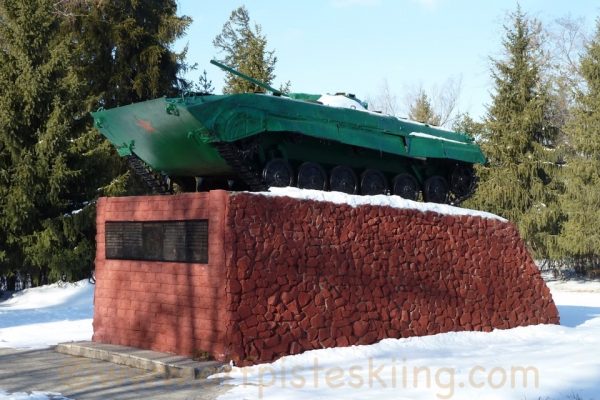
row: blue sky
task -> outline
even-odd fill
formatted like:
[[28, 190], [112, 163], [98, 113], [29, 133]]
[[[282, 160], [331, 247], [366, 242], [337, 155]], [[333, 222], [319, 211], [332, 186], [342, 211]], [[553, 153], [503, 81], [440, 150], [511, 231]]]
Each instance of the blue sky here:
[[[219, 69], [209, 64], [209, 59], [219, 56], [212, 43], [233, 10], [242, 4], [246, 6], [253, 21], [259, 23], [267, 37], [270, 49], [274, 49], [278, 58], [274, 87], [289, 79], [292, 83], [292, 91], [318, 93], [351, 92], [362, 98], [373, 98], [380, 92], [384, 79], [401, 104], [406, 93], [420, 86], [428, 90], [439, 87], [449, 79], [463, 79], [458, 108], [477, 117], [483, 116], [492, 91], [489, 57], [501, 54], [502, 27], [508, 11], [515, 9], [516, 0], [297, 0], [213, 0], [209, 1], [179, 0], [179, 13], [191, 16], [194, 20], [186, 36], [176, 44], [177, 50], [188, 44], [188, 61], [198, 63], [198, 71], [191, 72], [187, 77], [195, 79], [204, 68], [220, 93], [224, 76]], [[523, 11], [549, 25], [562, 16], [582, 17], [587, 30], [593, 31], [595, 19], [600, 16], [600, 3], [596, 0], [520, 0]]]

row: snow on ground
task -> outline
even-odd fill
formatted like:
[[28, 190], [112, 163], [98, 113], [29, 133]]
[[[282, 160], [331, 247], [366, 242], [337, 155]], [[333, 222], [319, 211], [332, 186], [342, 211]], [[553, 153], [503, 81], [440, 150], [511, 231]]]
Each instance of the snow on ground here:
[[562, 326], [541, 325], [494, 331], [490, 333], [474, 332], [449, 333], [417, 338], [397, 339], [385, 339], [375, 345], [317, 350], [282, 358], [272, 363], [243, 368], [235, 368], [229, 373], [218, 375], [233, 378], [226, 383], [236, 386], [219, 399], [378, 399], [512, 399], [600, 399], [600, 283], [549, 282], [561, 316]]
[[39, 392], [35, 391], [30, 393], [19, 392], [10, 394], [4, 391], [0, 390], [0, 400], [69, 400], [69, 399], [57, 393], [47, 392]]
[[491, 213], [463, 208], [442, 204], [420, 202], [404, 199], [398, 196], [391, 196], [383, 195], [369, 196], [351, 195], [340, 192], [327, 192], [316, 190], [301, 189], [292, 187], [279, 188], [275, 187], [271, 187], [268, 192], [249, 192], [247, 194], [267, 196], [288, 197], [296, 199], [305, 200], [324, 201], [336, 204], [347, 204], [352, 207], [356, 207], [364, 205], [385, 206], [402, 209], [418, 210], [424, 212], [435, 212], [448, 215], [454, 215], [461, 216], [465, 215], [478, 216], [484, 218], [501, 220], [505, 222], [506, 219]]
[[[244, 368], [234, 368], [227, 376], [232, 378], [226, 382], [235, 386], [221, 400], [236, 399], [412, 399], [550, 399], [600, 399], [600, 282], [550, 282], [549, 286], [561, 313], [561, 326], [541, 325], [489, 332], [464, 332], [403, 339], [386, 339], [374, 345], [318, 350], [283, 358], [273, 363]], [[57, 284], [22, 291], [10, 299], [0, 303], [0, 346], [38, 348], [74, 340], [89, 340], [92, 334], [93, 286], [84, 281], [73, 284]], [[0, 381], [0, 400], [65, 400], [59, 394], [34, 392], [9, 394], [2, 391]]]
[[0, 347], [25, 348], [41, 348], [51, 346], [61, 342], [84, 340], [90, 340], [92, 335], [93, 299], [94, 286], [85, 279], [76, 283], [60, 283], [24, 290], [16, 293], [9, 299], [0, 303]]

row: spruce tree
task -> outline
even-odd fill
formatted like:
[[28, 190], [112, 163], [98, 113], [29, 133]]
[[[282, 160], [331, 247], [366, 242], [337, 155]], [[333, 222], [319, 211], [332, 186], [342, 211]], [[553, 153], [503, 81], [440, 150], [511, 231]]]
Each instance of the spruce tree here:
[[[223, 62], [236, 70], [260, 81], [271, 84], [275, 78], [274, 71], [277, 58], [273, 51], [267, 51], [267, 40], [259, 24], [252, 24], [247, 9], [243, 5], [232, 12], [229, 19], [224, 25], [221, 33], [214, 39], [213, 44], [223, 55]], [[228, 73], [225, 80], [224, 93], [265, 92], [263, 89], [243, 79]], [[283, 91], [287, 89], [282, 86]]]
[[554, 151], [556, 132], [548, 123], [547, 116], [549, 101], [548, 87], [542, 79], [542, 50], [540, 44], [540, 23], [526, 16], [519, 7], [510, 16], [511, 25], [505, 26], [505, 37], [503, 41], [505, 57], [501, 59], [492, 59], [492, 75], [495, 86], [491, 105], [488, 109], [486, 124], [481, 143], [489, 162], [487, 166], [479, 168], [480, 184], [475, 196], [467, 205], [496, 213], [514, 222], [518, 227], [522, 236], [534, 251], [536, 257], [549, 258], [557, 256], [557, 236], [562, 215], [557, 208], [556, 196], [560, 188], [556, 178], [556, 156]]
[[[44, 250], [57, 245], [56, 234], [61, 235], [62, 229], [58, 221], [69, 208], [82, 207], [81, 203], [75, 204], [69, 196], [69, 185], [80, 173], [69, 164], [74, 155], [69, 152], [74, 138], [71, 133], [76, 123], [77, 107], [80, 100], [81, 86], [72, 67], [73, 43], [61, 31], [61, 25], [55, 14], [54, 2], [45, 0], [35, 0], [26, 2], [6, 0], [0, 3], [0, 38], [3, 54], [0, 58], [0, 84], [4, 88], [0, 94], [0, 139], [5, 150], [0, 215], [1, 224], [6, 236], [5, 247], [9, 253], [5, 266], [32, 272], [32, 268], [42, 267], [40, 261], [51, 254]], [[78, 260], [83, 265], [90, 263], [90, 258]], [[41, 258], [34, 254], [37, 250]], [[78, 246], [76, 241], [71, 248]]]
[[469, 113], [460, 113], [452, 125], [452, 130], [465, 134], [477, 140], [484, 136], [485, 124], [481, 122], [474, 120]]
[[[86, 177], [87, 188], [97, 192], [87, 196], [95, 196], [99, 194], [110, 195], [143, 193], [148, 190], [117, 155], [113, 147], [92, 125], [89, 113], [101, 107], [110, 108], [163, 96], [176, 96], [180, 90], [192, 86], [178, 76], [189, 68], [185, 62], [186, 51], [178, 53], [171, 49], [173, 43], [184, 34], [191, 21], [189, 17], [177, 15], [177, 4], [175, 0], [151, 0], [142, 2], [133, 0], [117, 0], [109, 2], [92, 0], [85, 2], [75, 2], [70, 14], [75, 16], [66, 19], [78, 45], [78, 69], [80, 78], [86, 83], [87, 91], [82, 109], [85, 116], [81, 128], [81, 145], [89, 148], [93, 155], [89, 158], [87, 167], [81, 169], [90, 175]], [[110, 177], [109, 181], [95, 172], [103, 168], [109, 168], [106, 175]]]
[[37, 283], [65, 276], [70, 279], [81, 278], [91, 270], [95, 254], [94, 241], [95, 200], [100, 195], [123, 193], [129, 183], [128, 175], [112, 146], [93, 129], [89, 112], [101, 106], [110, 107], [174, 92], [177, 88], [177, 73], [181, 67], [181, 55], [170, 51], [171, 43], [183, 33], [190, 20], [175, 16], [176, 1], [59, 2], [52, 0], [5, 0], [0, 3], [0, 42], [2, 46], [0, 61], [0, 83], [4, 89], [0, 92], [0, 197], [0, 274], [18, 270], [31, 273]]
[[82, 57], [81, 72], [87, 83], [91, 102], [90, 107], [102, 106], [106, 108], [124, 105], [165, 95], [173, 96], [178, 93], [181, 82], [177, 75], [187, 67], [184, 61], [186, 52], [176, 53], [171, 48], [175, 40], [182, 37], [191, 22], [191, 18], [177, 15], [177, 0], [119, 0], [109, 1], [93, 0], [85, 2], [76, 2], [73, 11], [74, 17], [68, 18], [71, 24], [70, 29], [75, 31]]
[[417, 96], [414, 101], [410, 106], [409, 113], [409, 118], [415, 121], [436, 126], [440, 126], [441, 119], [440, 115], [435, 112], [429, 99], [427, 95], [424, 90], [420, 90]]
[[561, 247], [575, 265], [583, 268], [598, 267], [600, 260], [600, 20], [597, 20], [595, 36], [588, 45], [580, 63], [580, 70], [585, 82], [583, 91], [577, 96], [571, 119], [565, 128], [566, 137], [569, 149], [563, 169], [565, 177], [565, 192], [561, 199], [561, 205], [567, 215], [560, 238]]
[[212, 83], [212, 80], [209, 80], [208, 77], [206, 70], [204, 70], [202, 76], [201, 74], [196, 85], [195, 86], [196, 91], [201, 93], [212, 94], [213, 94], [215, 89]]

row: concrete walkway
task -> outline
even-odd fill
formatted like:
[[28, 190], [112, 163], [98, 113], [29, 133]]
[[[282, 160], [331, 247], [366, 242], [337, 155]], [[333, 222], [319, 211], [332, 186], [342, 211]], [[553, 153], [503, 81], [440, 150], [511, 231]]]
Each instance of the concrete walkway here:
[[34, 350], [21, 350], [0, 348], [0, 389], [9, 393], [39, 391], [60, 393], [64, 396], [76, 400], [95, 399], [99, 400], [144, 399], [167, 399], [171, 400], [190, 399], [215, 399], [230, 388], [221, 384], [220, 380], [210, 379], [168, 378], [163, 373], [148, 371], [98, 360], [61, 354], [52, 349]]

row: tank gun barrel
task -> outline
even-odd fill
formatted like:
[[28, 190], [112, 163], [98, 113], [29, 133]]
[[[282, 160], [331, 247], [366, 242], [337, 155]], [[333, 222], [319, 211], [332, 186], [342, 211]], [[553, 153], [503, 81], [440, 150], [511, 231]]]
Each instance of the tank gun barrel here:
[[209, 62], [225, 71], [235, 75], [252, 83], [266, 90], [271, 92], [275, 95], [282, 95], [281, 91], [276, 89], [269, 85], [264, 82], [260, 81], [238, 71], [232, 68], [213, 59]]

